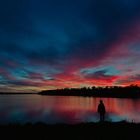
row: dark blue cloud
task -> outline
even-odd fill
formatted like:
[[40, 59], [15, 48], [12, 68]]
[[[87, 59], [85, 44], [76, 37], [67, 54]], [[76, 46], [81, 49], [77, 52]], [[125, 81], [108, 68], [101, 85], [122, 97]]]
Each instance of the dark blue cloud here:
[[[10, 54], [19, 55], [19, 54], [23, 55], [28, 59], [40, 59], [47, 62], [54, 63], [59, 60], [63, 61], [68, 56], [73, 57], [77, 57], [82, 58], [84, 54], [88, 58], [96, 58], [103, 54], [109, 48], [109, 44], [115, 40], [120, 36], [122, 30], [131, 24], [134, 18], [138, 18], [140, 10], [140, 2], [137, 0], [130, 0], [129, 2], [125, 0], [120, 1], [112, 0], [107, 2], [103, 0], [86, 0], [66, 1], [62, 0], [58, 1], [54, 0], [33, 0], [23, 0], [19, 1], [13, 0], [14, 1], [7, 0], [2, 2], [1, 3], [0, 11], [1, 15], [1, 21], [0, 25], [2, 33], [4, 34], [3, 39], [4, 46]], [[1, 45], [3, 48], [3, 44], [0, 44]], [[7, 46], [10, 44], [12, 46]]]

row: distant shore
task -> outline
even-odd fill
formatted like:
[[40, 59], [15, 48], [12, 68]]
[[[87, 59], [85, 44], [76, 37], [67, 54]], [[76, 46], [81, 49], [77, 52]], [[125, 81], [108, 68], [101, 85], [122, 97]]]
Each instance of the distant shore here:
[[39, 95], [46, 96], [73, 96], [86, 97], [90, 97], [105, 98], [129, 98], [136, 99], [140, 98], [140, 95], [131, 95], [133, 96], [125, 95], [111, 94], [106, 94], [102, 93], [98, 94], [87, 94], [85, 95], [76, 93], [72, 94], [65, 94], [51, 93], [47, 92], [49, 93], [42, 93], [44, 94], [40, 93], [39, 94]]
[[10, 92], [12, 93], [8, 92], [0, 92], [0, 95], [15, 95], [13, 94], [17, 95], [15, 94], [20, 95], [27, 94], [25, 95], [35, 94], [39, 94], [37, 93], [26, 93], [20, 92], [22, 93], [16, 92]]
[[124, 87], [118, 86], [114, 86], [98, 87], [91, 87], [75, 88], [70, 88], [60, 89], [50, 90], [46, 90], [39, 92], [40, 95], [44, 95], [57, 96], [75, 96], [92, 97], [105, 97], [110, 98], [108, 97], [115, 98], [140, 98], [140, 87], [136, 85], [132, 85]]
[[140, 86], [134, 85], [129, 85], [131, 86], [122, 87], [118, 86], [114, 86], [98, 87], [92, 87], [76, 88], [68, 88], [60, 89], [48, 90], [44, 90], [37, 93], [23, 93], [14, 92], [16, 93], [4, 92], [0, 92], [0, 95], [11, 95], [16, 94], [21, 95], [25, 94], [26, 95], [32, 94], [37, 95], [35, 94], [39, 95], [54, 96], [74, 96], [91, 97], [97, 97], [114, 98], [133, 98], [135, 99], [140, 98]]
[[70, 96], [85, 97], [93, 97], [97, 98], [95, 97], [100, 98], [125, 98], [138, 99], [140, 98], [140, 94], [138, 95], [139, 94], [135, 95], [136, 94], [132, 95], [128, 95], [124, 94], [125, 95], [115, 94], [112, 93], [112, 94], [107, 93], [109, 94], [99, 93], [101, 94], [96, 93], [92, 94], [85, 94], [73, 93], [63, 94], [55, 92], [55, 93], [53, 92], [52, 94], [52, 91], [48, 91], [47, 93], [0, 93], [0, 95], [33, 95], [48, 96]]
[[4, 125], [0, 125], [0, 138], [4, 137], [4, 140], [6, 139], [23, 140], [27, 139], [40, 140], [88, 140], [112, 140], [116, 139], [118, 140], [139, 139], [140, 137], [139, 132], [140, 128], [140, 124], [131, 123], [121, 122], [114, 123], [108, 122], [100, 122], [96, 123], [85, 123], [69, 125], [67, 124], [59, 124], [49, 125], [41, 123], [32, 124], [30, 123], [22, 125], [20, 124], [14, 124]]

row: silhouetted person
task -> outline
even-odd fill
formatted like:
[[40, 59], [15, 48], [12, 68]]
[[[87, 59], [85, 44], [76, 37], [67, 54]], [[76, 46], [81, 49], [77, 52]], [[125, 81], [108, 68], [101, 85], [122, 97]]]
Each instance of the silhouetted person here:
[[104, 121], [105, 117], [106, 110], [104, 104], [102, 100], [100, 100], [100, 102], [98, 106], [98, 110], [97, 110], [100, 116], [100, 121]]

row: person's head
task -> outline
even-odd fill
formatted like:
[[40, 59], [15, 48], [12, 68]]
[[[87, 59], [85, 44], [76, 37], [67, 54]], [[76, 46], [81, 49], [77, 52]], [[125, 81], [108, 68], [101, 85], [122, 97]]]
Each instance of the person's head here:
[[100, 101], [101, 105], [103, 102], [101, 99]]

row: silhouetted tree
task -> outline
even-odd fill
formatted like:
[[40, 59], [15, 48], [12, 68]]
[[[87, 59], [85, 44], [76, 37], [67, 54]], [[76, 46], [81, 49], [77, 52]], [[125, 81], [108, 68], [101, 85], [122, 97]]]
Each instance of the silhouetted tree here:
[[113, 86], [97, 87], [94, 86], [92, 87], [73, 88], [68, 88], [52, 90], [45, 90], [40, 92], [39, 94], [44, 95], [56, 95], [71, 96], [69, 95], [76, 96], [86, 96], [103, 97], [115, 97], [124, 98], [122, 97], [135, 98], [140, 97], [140, 87], [137, 85], [132, 85], [124, 87], [118, 86]]

